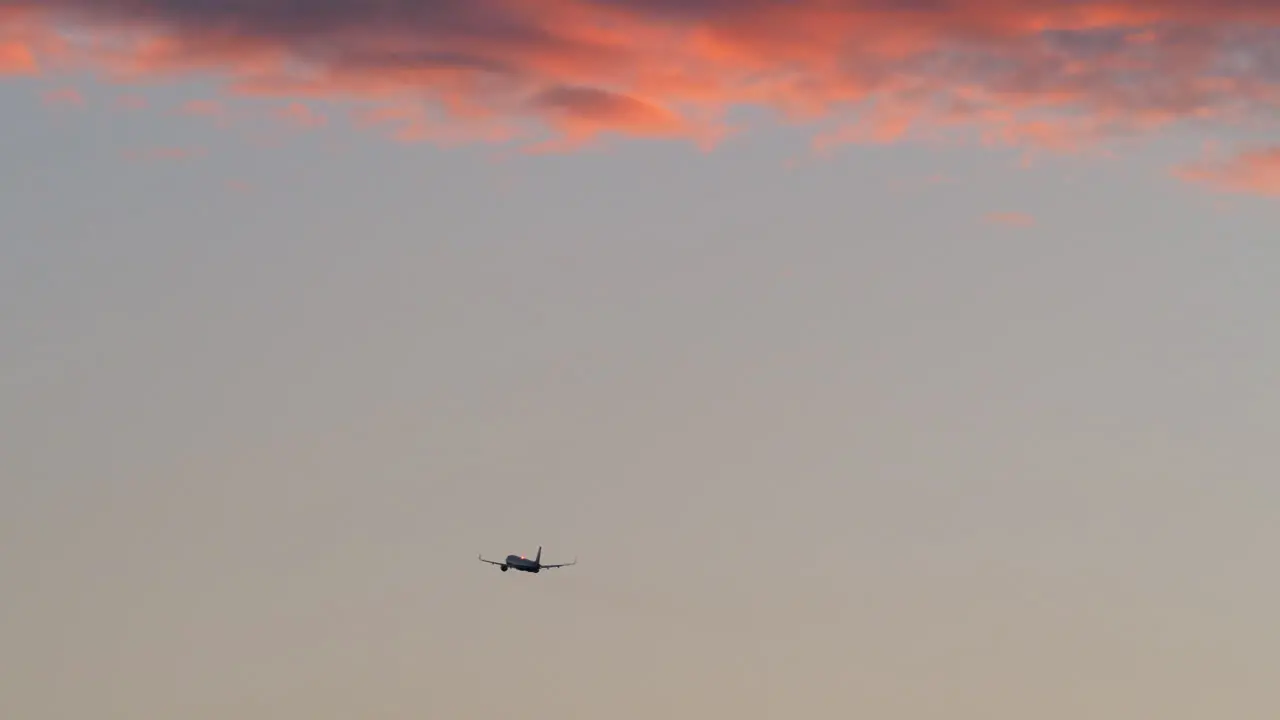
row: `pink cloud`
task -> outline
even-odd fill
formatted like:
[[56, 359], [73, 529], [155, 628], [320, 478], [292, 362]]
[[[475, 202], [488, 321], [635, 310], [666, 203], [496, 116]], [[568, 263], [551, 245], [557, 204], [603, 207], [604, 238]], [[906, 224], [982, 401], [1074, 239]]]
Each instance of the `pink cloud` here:
[[1280, 197], [1280, 145], [1248, 150], [1224, 159], [1206, 159], [1175, 168], [1174, 175], [1186, 181], [1203, 184], [1222, 192]]
[[[364, 1], [211, 3], [194, 0], [10, 0], [7, 6], [25, 29], [20, 36], [0, 34], [0, 68], [32, 69], [51, 57], [97, 69], [109, 81], [215, 76], [225, 83], [219, 103], [233, 104], [243, 97], [375, 101], [394, 107], [417, 107], [412, 117], [367, 124], [403, 141], [527, 143], [526, 147], [563, 150], [593, 146], [608, 136], [678, 139], [710, 148], [740, 130], [721, 121], [734, 106], [772, 107], [784, 121], [821, 122], [813, 146], [819, 150], [847, 143], [965, 140], [1058, 153], [1097, 152], [1113, 140], [1150, 135], [1183, 123], [1280, 125], [1280, 53], [1275, 50], [1280, 23], [1280, 0], [1129, 0], [948, 0], [791, 0], [787, 2], [703, 0], [381, 0], [375, 14]], [[321, 122], [308, 105], [291, 105], [282, 118], [304, 128]], [[53, 27], [74, 28], [92, 43], [46, 41]]]

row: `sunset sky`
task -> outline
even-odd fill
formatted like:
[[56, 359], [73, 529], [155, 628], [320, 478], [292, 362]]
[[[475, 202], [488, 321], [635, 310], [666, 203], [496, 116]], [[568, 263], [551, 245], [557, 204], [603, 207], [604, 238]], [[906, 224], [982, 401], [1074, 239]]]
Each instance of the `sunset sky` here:
[[[1280, 1], [707, 0], [0, 0], [0, 591], [0, 717], [27, 720], [1174, 720], [1274, 718], [1280, 703], [1280, 573], [1280, 70]], [[500, 571], [475, 559], [537, 552], [579, 565], [534, 576]]]

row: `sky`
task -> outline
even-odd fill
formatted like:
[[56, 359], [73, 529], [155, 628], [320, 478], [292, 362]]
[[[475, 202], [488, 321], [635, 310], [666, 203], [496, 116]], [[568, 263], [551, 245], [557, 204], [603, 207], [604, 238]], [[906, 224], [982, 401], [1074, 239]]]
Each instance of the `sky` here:
[[[0, 716], [36, 720], [625, 720], [676, 719], [1079, 720], [1271, 718], [1280, 702], [1280, 583], [1272, 558], [1280, 540], [1280, 341], [1274, 322], [1280, 311], [1280, 3], [1274, 1], [828, 0], [0, 0], [0, 589]], [[504, 573], [475, 559], [533, 553], [578, 565], [541, 574]]]

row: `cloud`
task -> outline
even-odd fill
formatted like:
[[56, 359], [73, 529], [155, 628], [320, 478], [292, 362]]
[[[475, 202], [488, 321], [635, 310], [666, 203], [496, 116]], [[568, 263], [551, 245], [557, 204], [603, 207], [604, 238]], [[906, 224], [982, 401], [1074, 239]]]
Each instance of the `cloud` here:
[[529, 100], [529, 106], [542, 113], [561, 132], [562, 141], [546, 143], [533, 149], [553, 149], [586, 145], [602, 133], [614, 133], [638, 137], [685, 138], [696, 140], [703, 148], [711, 148], [732, 130], [710, 123], [700, 124], [654, 102], [598, 88], [565, 86], [548, 87]]
[[624, 95], [597, 88], [583, 87], [555, 86], [538, 93], [531, 101], [532, 106], [556, 114], [565, 124], [582, 128], [587, 131], [602, 127], [645, 134], [662, 135], [679, 131], [683, 124], [678, 116], [664, 108]]
[[1270, 196], [1280, 197], [1280, 145], [1269, 147], [1251, 149], [1224, 159], [1207, 159], [1175, 168], [1174, 175], [1187, 181], [1206, 185], [1221, 192]]
[[375, 109], [417, 107], [412, 116], [375, 124], [401, 140], [442, 142], [526, 140], [580, 147], [605, 134], [684, 139], [709, 147], [738, 129], [725, 125], [724, 115], [740, 104], [770, 107], [788, 121], [817, 122], [815, 147], [828, 150], [844, 143], [967, 140], [1061, 153], [1090, 151], [1113, 140], [1142, 137], [1185, 122], [1280, 124], [1280, 0], [1025, 0], [349, 0], [214, 2], [191, 0], [0, 0], [1, 27], [24, 28], [0, 34], [0, 72], [31, 71], [57, 59], [61, 67], [93, 68], [112, 81], [215, 76], [225, 83], [227, 103], [239, 96], [265, 96], [295, 101], [311, 98], [378, 103]]
[[2, 41], [0, 45], [0, 75], [28, 75], [35, 74], [39, 69], [34, 53], [31, 48], [24, 43], [16, 41]]
[[1035, 219], [1030, 215], [1018, 212], [993, 212], [984, 216], [984, 220], [989, 224], [1011, 227], [1028, 227], [1035, 224]]

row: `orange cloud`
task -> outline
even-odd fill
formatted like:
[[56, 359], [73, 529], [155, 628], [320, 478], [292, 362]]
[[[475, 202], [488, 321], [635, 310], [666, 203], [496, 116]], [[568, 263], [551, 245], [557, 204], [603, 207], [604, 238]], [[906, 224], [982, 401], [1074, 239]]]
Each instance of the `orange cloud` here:
[[592, 87], [553, 86], [541, 92], [529, 100], [529, 105], [541, 113], [560, 133], [561, 139], [535, 146], [534, 150], [550, 150], [579, 147], [593, 142], [598, 135], [606, 132], [641, 137], [683, 137], [695, 139], [705, 147], [713, 146], [725, 130], [709, 125], [698, 125], [667, 108], [649, 101]]
[[1280, 146], [1276, 146], [1245, 151], [1227, 159], [1206, 160], [1178, 167], [1174, 171], [1176, 176], [1187, 181], [1206, 185], [1223, 192], [1264, 195], [1280, 197]]
[[[536, 147], [580, 147], [608, 134], [685, 139], [709, 147], [735, 131], [722, 118], [737, 105], [767, 106], [791, 121], [819, 122], [814, 148], [829, 149], [843, 143], [964, 140], [1058, 152], [1087, 152], [1120, 138], [1149, 134], [1186, 122], [1280, 124], [1280, 0], [933, 0], [380, 0], [374, 13], [366, 0], [210, 2], [189, 0], [6, 0], [0, 26], [24, 29], [0, 34], [0, 67], [30, 72], [56, 57], [65, 66], [94, 67], [108, 80], [164, 79], [196, 74], [225, 81], [224, 104], [241, 96], [268, 96], [296, 103], [306, 98], [381, 102], [380, 107], [417, 108], [398, 119], [364, 123], [407, 141], [526, 141]], [[290, 105], [280, 118], [307, 127], [322, 122], [306, 105]], [[58, 36], [54, 27], [75, 29], [75, 35]]]
[[0, 42], [0, 75], [26, 75], [35, 74], [39, 69], [34, 52], [24, 43], [16, 41]]

